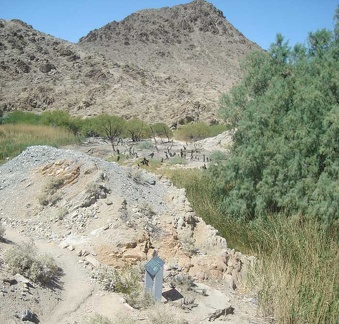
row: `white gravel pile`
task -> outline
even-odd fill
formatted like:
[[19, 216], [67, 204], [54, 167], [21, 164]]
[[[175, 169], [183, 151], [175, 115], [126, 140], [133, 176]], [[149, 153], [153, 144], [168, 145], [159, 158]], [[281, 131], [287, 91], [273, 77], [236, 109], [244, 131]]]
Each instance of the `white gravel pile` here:
[[[15, 218], [15, 214], [21, 200], [17, 198], [14, 201], [13, 197], [19, 195], [24, 185], [28, 188], [32, 182], [31, 174], [40, 167], [61, 160], [69, 160], [81, 166], [82, 170], [96, 168], [100, 171], [105, 183], [105, 187], [109, 189], [110, 193], [110, 197], [120, 197], [120, 200], [124, 199], [129, 207], [145, 205], [151, 206], [153, 213], [160, 214], [170, 212], [168, 206], [165, 202], [169, 192], [173, 187], [168, 180], [159, 181], [157, 177], [141, 169], [122, 167], [115, 163], [108, 162], [82, 153], [71, 150], [63, 150], [48, 146], [33, 146], [28, 148], [21, 154], [0, 167], [0, 200], [4, 205], [0, 207], [0, 217], [6, 217]], [[13, 208], [8, 209], [6, 205], [13, 204]]]

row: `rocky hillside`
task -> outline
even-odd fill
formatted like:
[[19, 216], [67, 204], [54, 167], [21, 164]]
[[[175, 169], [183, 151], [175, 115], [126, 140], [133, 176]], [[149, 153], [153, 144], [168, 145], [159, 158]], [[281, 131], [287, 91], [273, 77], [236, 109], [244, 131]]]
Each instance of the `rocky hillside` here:
[[[0, 301], [3, 306], [0, 316], [1, 323], [16, 323], [26, 309], [33, 312], [40, 323], [86, 323], [85, 318], [94, 312], [112, 316], [119, 309], [135, 318], [144, 318], [138, 311], [121, 305], [117, 294], [101, 292], [91, 279], [102, 265], [108, 265], [120, 270], [134, 265], [141, 269], [140, 284], [143, 280], [143, 267], [156, 251], [165, 262], [163, 300], [170, 297], [174, 286], [179, 293], [173, 313], [182, 313], [188, 323], [206, 323], [222, 315], [218, 310], [229, 309], [223, 316], [233, 323], [261, 323], [256, 316], [256, 301], [241, 294], [241, 277], [254, 259], [227, 248], [226, 240], [218, 235], [217, 231], [195, 215], [182, 189], [177, 189], [166, 179], [136, 168], [128, 168], [74, 151], [42, 146], [29, 148], [20, 155], [0, 167], [0, 224], [8, 230], [8, 240], [0, 243], [0, 279], [3, 283]], [[24, 238], [30, 238], [40, 251], [51, 253], [63, 272], [58, 289], [46, 289], [8, 271], [7, 266], [3, 261], [4, 252]], [[184, 284], [191, 282], [187, 291]]]
[[203, 0], [196, 0], [187, 4], [157, 9], [143, 10], [129, 16], [121, 22], [114, 21], [99, 29], [92, 31], [85, 37], [81, 38], [79, 44], [85, 48], [94, 48], [116, 61], [139, 66], [149, 71], [161, 73], [171, 76], [178, 76], [196, 87], [200, 88], [224, 90], [240, 79], [239, 59], [250, 51], [259, 47], [247, 39], [226, 20], [222, 12], [209, 3]]
[[210, 121], [216, 118], [219, 97], [241, 78], [239, 60], [252, 50], [259, 50], [258, 46], [248, 40], [226, 20], [222, 13], [206, 1], [197, 0], [190, 3], [169, 8], [143, 10], [126, 17], [122, 22], [112, 22], [97, 30], [92, 31], [77, 44], [73, 44], [42, 33], [21, 21], [17, 20], [8, 21], [0, 20], [0, 109], [4, 111], [19, 109], [40, 112], [47, 109], [65, 109], [75, 116], [90, 116], [105, 112], [126, 117], [140, 117], [150, 122], [164, 121], [169, 124], [200, 119]]

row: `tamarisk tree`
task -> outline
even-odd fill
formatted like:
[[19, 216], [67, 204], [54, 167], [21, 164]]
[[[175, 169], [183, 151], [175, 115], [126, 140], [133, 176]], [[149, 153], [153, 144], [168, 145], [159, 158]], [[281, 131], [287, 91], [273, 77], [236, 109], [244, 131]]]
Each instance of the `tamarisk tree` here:
[[[226, 164], [210, 169], [224, 198], [221, 207], [227, 214], [243, 220], [249, 220], [268, 215], [301, 215], [315, 218], [328, 225], [339, 223], [339, 63], [338, 20], [334, 32], [323, 29], [309, 34], [307, 45], [298, 44], [292, 49], [280, 34], [277, 39], [268, 52], [254, 52], [247, 57], [243, 65], [245, 77], [241, 83], [221, 98], [220, 114], [228, 124], [235, 129], [232, 155]], [[338, 9], [335, 19], [339, 18]]]

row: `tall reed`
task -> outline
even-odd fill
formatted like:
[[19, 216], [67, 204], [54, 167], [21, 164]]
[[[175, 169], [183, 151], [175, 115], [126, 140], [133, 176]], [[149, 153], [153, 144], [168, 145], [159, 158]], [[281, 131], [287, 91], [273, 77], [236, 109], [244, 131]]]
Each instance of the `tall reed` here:
[[21, 153], [26, 147], [34, 145], [48, 145], [56, 147], [76, 142], [78, 139], [69, 131], [62, 128], [47, 126], [42, 126], [18, 124], [7, 124], [3, 125], [0, 125], [0, 163], [4, 161], [7, 157], [11, 158]]

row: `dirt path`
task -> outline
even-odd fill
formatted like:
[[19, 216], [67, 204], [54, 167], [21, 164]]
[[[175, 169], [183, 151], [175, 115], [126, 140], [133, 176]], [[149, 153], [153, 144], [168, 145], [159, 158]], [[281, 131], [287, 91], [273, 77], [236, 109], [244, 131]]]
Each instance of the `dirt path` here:
[[[37, 314], [41, 324], [66, 324], [83, 323], [96, 313], [113, 318], [117, 314], [131, 310], [123, 303], [121, 297], [118, 295], [102, 291], [98, 285], [90, 279], [90, 271], [85, 269], [83, 264], [79, 263], [79, 259], [76, 253], [67, 249], [63, 249], [54, 243], [44, 241], [24, 236], [16, 230], [7, 227], [6, 234], [6, 239], [10, 241], [14, 244], [20, 244], [24, 242], [28, 242], [32, 240], [40, 253], [51, 255], [63, 272], [59, 282], [60, 288], [56, 288], [58, 295], [58, 300], [56, 305], [51, 306], [54, 301], [46, 300], [40, 300], [40, 306], [44, 311], [44, 315]], [[5, 247], [10, 248], [12, 244]]]
[[55, 309], [45, 318], [40, 319], [43, 322], [53, 324], [62, 323], [66, 323], [73, 313], [74, 313], [90, 298], [95, 290], [94, 284], [89, 280], [89, 276], [85, 271], [82, 264], [79, 264], [75, 258], [74, 253], [69, 250], [58, 247], [53, 244], [42, 244], [39, 248], [45, 253], [53, 255], [58, 265], [63, 271], [63, 276], [61, 277], [62, 287], [60, 301]]

